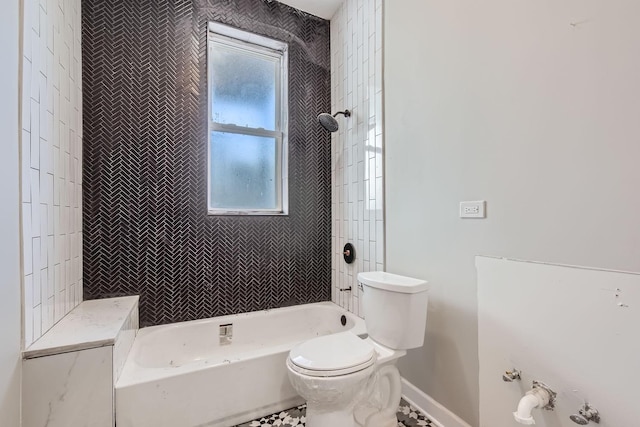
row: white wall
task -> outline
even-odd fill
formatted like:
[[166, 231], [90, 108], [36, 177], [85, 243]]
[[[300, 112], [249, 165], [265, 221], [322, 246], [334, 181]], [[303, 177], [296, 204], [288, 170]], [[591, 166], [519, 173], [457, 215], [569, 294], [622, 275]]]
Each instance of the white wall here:
[[[382, 0], [345, 0], [331, 20], [331, 59], [332, 113], [348, 109], [353, 112], [350, 118], [338, 117], [340, 125], [339, 131], [332, 134], [332, 301], [355, 313], [360, 314], [357, 274], [362, 271], [384, 270], [383, 164], [382, 91]], [[343, 258], [343, 248], [346, 243], [355, 245], [356, 259], [353, 264], [346, 264]], [[339, 288], [352, 288], [352, 292], [340, 292]]]
[[22, 198], [24, 267], [25, 335], [25, 346], [29, 346], [82, 300], [82, 126], [81, 57], [81, 19], [80, 0], [55, 0], [44, 2], [36, 0], [24, 0], [22, 96]]
[[0, 226], [0, 313], [0, 425], [4, 427], [20, 427], [21, 340], [20, 251], [19, 231], [20, 227], [19, 194], [19, 121], [18, 113], [19, 97], [19, 48], [20, 0], [4, 1], [0, 21], [0, 56], [2, 63], [0, 70], [0, 138], [2, 150], [0, 154], [0, 199], [2, 203], [2, 220]]
[[[640, 3], [628, 0], [598, 1], [594, 0], [536, 1], [487, 0], [482, 2], [405, 0], [385, 2], [385, 148], [387, 271], [430, 279], [432, 288], [425, 348], [411, 352], [400, 362], [401, 374], [474, 426], [478, 425], [477, 289], [473, 255], [481, 254], [640, 272], [640, 226], [637, 219], [640, 146], [640, 78], [640, 28], [635, 20], [640, 14]], [[458, 202], [479, 199], [488, 201], [487, 220], [459, 220]]]
[[[554, 411], [533, 410], [533, 415], [538, 427], [575, 427], [569, 416], [576, 413], [586, 400], [601, 413], [600, 427], [610, 427], [638, 425], [637, 390], [640, 379], [640, 372], [637, 368], [640, 345], [638, 330], [640, 323], [640, 275], [490, 258], [478, 257], [476, 261], [478, 276], [478, 301], [480, 384], [480, 426], [516, 426], [512, 415], [524, 393], [531, 388], [533, 380], [542, 381], [557, 393]], [[506, 384], [501, 377], [503, 372], [515, 368], [521, 371], [522, 380]]]

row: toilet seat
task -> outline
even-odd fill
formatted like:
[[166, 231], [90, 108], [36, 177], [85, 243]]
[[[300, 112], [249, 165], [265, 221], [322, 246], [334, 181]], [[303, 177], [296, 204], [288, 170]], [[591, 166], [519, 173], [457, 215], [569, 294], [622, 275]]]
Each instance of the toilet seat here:
[[290, 368], [295, 371], [308, 376], [319, 377], [331, 377], [345, 375], [363, 370], [373, 365], [376, 361], [377, 354], [374, 347], [368, 342], [349, 332], [343, 332], [315, 338], [297, 345], [291, 350], [287, 361]]

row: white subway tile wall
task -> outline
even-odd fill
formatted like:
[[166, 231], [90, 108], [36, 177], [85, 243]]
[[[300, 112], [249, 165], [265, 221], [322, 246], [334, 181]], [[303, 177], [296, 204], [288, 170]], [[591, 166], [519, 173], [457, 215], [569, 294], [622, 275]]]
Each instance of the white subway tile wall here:
[[24, 282], [25, 347], [29, 346], [82, 300], [82, 135], [81, 0], [24, 0], [22, 95], [22, 141], [21, 145], [22, 171], [22, 227]]
[[[383, 135], [382, 86], [382, 0], [346, 0], [331, 20], [331, 55], [332, 112], [348, 109], [353, 112], [350, 118], [338, 117], [340, 129], [332, 135], [332, 301], [354, 313], [361, 316], [357, 279], [357, 274], [362, 271], [384, 270], [384, 246]], [[343, 257], [343, 248], [346, 243], [351, 243], [355, 246], [356, 258], [352, 264], [345, 264]], [[339, 291], [350, 287], [352, 291]]]

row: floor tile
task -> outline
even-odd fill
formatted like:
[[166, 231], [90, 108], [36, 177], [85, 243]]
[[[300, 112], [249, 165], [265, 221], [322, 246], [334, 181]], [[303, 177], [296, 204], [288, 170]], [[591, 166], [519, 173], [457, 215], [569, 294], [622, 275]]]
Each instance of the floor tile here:
[[[306, 405], [302, 405], [284, 411], [236, 426], [237, 427], [269, 427], [273, 426], [284, 427], [305, 427], [305, 421]], [[398, 427], [406, 427], [433, 426], [432, 422], [423, 414], [403, 399], [402, 399], [398, 408], [397, 414], [398, 420]]]

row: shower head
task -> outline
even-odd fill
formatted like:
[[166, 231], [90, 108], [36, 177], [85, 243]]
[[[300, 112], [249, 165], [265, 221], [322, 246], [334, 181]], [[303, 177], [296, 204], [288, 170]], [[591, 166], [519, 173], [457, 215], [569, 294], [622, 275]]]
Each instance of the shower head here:
[[344, 115], [346, 117], [350, 117], [352, 113], [348, 110], [344, 110], [346, 111], [341, 111], [336, 113], [332, 115], [328, 113], [323, 113], [319, 114], [317, 118], [321, 126], [330, 132], [336, 132], [339, 127], [338, 123], [335, 117], [340, 114]]

